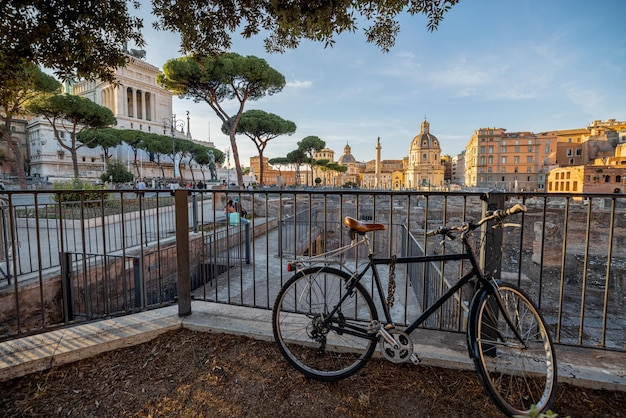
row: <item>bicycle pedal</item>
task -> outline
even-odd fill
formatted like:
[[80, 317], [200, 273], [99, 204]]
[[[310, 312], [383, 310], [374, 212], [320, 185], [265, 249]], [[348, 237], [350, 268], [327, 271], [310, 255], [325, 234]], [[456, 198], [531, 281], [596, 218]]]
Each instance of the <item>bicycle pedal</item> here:
[[410, 359], [411, 361], [414, 365], [418, 365], [420, 362], [420, 360], [417, 354], [415, 352], [411, 354]]

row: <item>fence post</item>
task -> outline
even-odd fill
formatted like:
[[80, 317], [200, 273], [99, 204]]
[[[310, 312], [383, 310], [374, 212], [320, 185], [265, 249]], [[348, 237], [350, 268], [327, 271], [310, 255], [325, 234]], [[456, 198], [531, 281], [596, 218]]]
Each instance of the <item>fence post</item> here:
[[[493, 221], [482, 226], [481, 233], [485, 239], [484, 244], [481, 249], [480, 258], [481, 266], [486, 275], [493, 277], [496, 280], [500, 280], [501, 276], [502, 248], [503, 228], [492, 229]], [[483, 205], [483, 217], [486, 211], [492, 211], [498, 209], [505, 209], [505, 196], [501, 193], [490, 193], [486, 195], [485, 205]], [[489, 230], [488, 234], [485, 232]]]
[[190, 258], [189, 224], [188, 201], [189, 192], [185, 189], [177, 189], [174, 194], [175, 198], [176, 250], [178, 303], [179, 316], [187, 316], [191, 314]]
[[194, 233], [198, 233], [198, 202], [197, 193], [195, 192], [193, 193], [192, 194], [192, 219], [193, 231]]
[[[503, 234], [502, 228], [492, 229], [493, 221], [485, 224], [481, 227], [481, 236], [484, 240], [484, 245], [481, 246], [480, 255], [480, 263], [486, 276], [491, 277], [498, 282], [501, 277], [502, 243]], [[490, 193], [485, 196], [483, 208], [483, 217], [486, 211], [492, 211], [498, 209], [504, 209], [505, 200], [503, 194], [495, 193]], [[483, 329], [486, 334], [490, 336], [493, 340], [497, 340], [497, 318], [486, 316], [482, 319], [486, 325]], [[497, 347], [490, 344], [483, 344], [482, 351], [485, 356], [495, 357], [497, 354]], [[491, 308], [492, 312], [499, 313], [497, 302], [495, 299], [491, 298], [488, 302]]]
[[135, 308], [143, 308], [143, 293], [144, 285], [143, 281], [141, 277], [141, 272], [139, 258], [135, 257], [133, 259], [134, 290], [135, 296]]
[[70, 256], [69, 252], [65, 252], [60, 254], [61, 268], [61, 276], [62, 278], [61, 283], [62, 287], [63, 309], [63, 316], [66, 323], [74, 319], [73, 310], [72, 289], [70, 265], [71, 265]]

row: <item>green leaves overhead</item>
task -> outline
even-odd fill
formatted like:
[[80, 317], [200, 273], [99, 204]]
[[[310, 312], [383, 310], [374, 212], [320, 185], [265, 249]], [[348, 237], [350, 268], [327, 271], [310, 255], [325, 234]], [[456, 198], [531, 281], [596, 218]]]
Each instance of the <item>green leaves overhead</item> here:
[[141, 48], [145, 44], [140, 30], [144, 25], [141, 19], [131, 16], [127, 5], [131, 3], [133, 8], [138, 8], [140, 3], [136, 1], [128, 2], [124, 0], [75, 0], [71, 1], [37, 0], [7, 0], [3, 2], [0, 24], [0, 61], [15, 63], [22, 59], [44, 67], [53, 69], [58, 77], [63, 80], [76, 78], [95, 79], [114, 81], [116, 68], [124, 65], [127, 58], [125, 47], [129, 40]]
[[359, 0], [314, 1], [306, 0], [272, 0], [250, 1], [224, 0], [153, 0], [153, 12], [160, 20], [154, 24], [156, 28], [180, 32], [183, 52], [205, 55], [211, 55], [231, 49], [231, 35], [238, 32], [247, 39], [263, 32], [265, 47], [268, 52], [283, 52], [297, 47], [302, 39], [321, 42], [326, 46], [332, 46], [336, 36], [344, 32], [356, 32], [359, 23], [363, 24], [367, 42], [374, 43], [383, 51], [388, 51], [395, 43], [395, 39], [400, 29], [398, 18], [401, 13], [405, 12], [411, 15], [424, 15], [428, 18], [427, 28], [431, 31], [436, 29], [449, 9], [460, 0], [390, 0], [382, 2]]

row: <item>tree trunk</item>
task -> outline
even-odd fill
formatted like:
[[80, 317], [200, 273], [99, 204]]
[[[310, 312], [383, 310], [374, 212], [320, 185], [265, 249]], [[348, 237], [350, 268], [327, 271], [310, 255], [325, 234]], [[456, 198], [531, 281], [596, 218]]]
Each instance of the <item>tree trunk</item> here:
[[240, 163], [237, 145], [235, 137], [235, 133], [231, 127], [231, 132], [229, 132], [230, 141], [231, 143], [231, 147], [235, 164], [237, 176], [237, 181], [239, 186], [243, 186], [243, 175]]
[[264, 170], [263, 165], [264, 167], [263, 160], [263, 151], [259, 150], [260, 163], [259, 174], [259, 185], [262, 186], [264, 185]]
[[70, 152], [71, 152], [72, 161], [74, 173], [74, 178], [79, 178], [79, 171], [78, 160], [77, 151], [74, 147]]

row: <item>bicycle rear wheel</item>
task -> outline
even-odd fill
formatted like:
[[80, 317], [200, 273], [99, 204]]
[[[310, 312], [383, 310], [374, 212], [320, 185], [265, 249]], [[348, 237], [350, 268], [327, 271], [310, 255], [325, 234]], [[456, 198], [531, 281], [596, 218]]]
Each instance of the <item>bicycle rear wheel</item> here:
[[[371, 297], [361, 284], [357, 283], [352, 293], [340, 303], [341, 298], [347, 294], [346, 284], [350, 277], [347, 273], [333, 268], [311, 268], [298, 273], [286, 282], [280, 291], [274, 305], [272, 316], [274, 338], [282, 354], [292, 366], [308, 377], [324, 381], [333, 381], [348, 377], [359, 371], [371, 357], [376, 347], [377, 341], [374, 334], [368, 332], [368, 328], [378, 317], [376, 309]], [[338, 306], [337, 311], [330, 317], [331, 311]]]
[[[531, 408], [534, 404], [538, 412], [545, 412], [553, 404], [557, 383], [557, 371], [555, 350], [543, 318], [528, 297], [518, 288], [508, 285], [502, 285], [498, 289], [504, 312], [500, 310], [496, 297], [485, 290], [480, 293], [472, 305], [471, 320], [468, 338], [470, 355], [474, 361], [475, 367], [488, 394], [501, 410], [511, 416], [519, 415], [525, 416], [530, 414]], [[517, 338], [513, 330], [506, 320], [504, 313], [509, 316], [513, 325], [523, 340]]]

